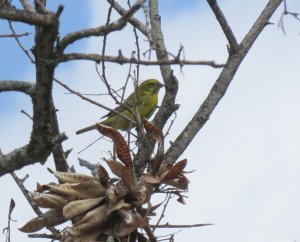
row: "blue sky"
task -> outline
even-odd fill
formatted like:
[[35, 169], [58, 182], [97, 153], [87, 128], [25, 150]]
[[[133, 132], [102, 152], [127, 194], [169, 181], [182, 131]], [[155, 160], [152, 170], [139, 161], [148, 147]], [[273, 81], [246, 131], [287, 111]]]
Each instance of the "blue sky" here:
[[[300, 114], [299, 41], [300, 23], [288, 16], [285, 19], [287, 35], [278, 30], [277, 25], [283, 6], [272, 18], [273, 25], [268, 26], [259, 37], [240, 67], [227, 93], [212, 115], [209, 121], [193, 141], [181, 158], [188, 158], [188, 170], [197, 170], [189, 175], [190, 184], [187, 205], [183, 206], [174, 202], [170, 204], [165, 222], [186, 224], [205, 223], [216, 224], [208, 228], [192, 229], [176, 234], [176, 241], [195, 241], [195, 239], [207, 242], [225, 241], [238, 242], [265, 242], [300, 241], [299, 224], [300, 203], [299, 180], [300, 166], [299, 153]], [[163, 30], [168, 49], [173, 53], [177, 53], [180, 43], [184, 45], [186, 58], [196, 60], [215, 60], [222, 64], [227, 58], [226, 40], [218, 24], [205, 1], [195, 1], [165, 0], [160, 2]], [[60, 129], [68, 134], [69, 140], [64, 143], [65, 148], [75, 148], [69, 160], [80, 172], [87, 172], [76, 164], [78, 156], [94, 162], [100, 162], [100, 157], [105, 156], [105, 152], [111, 149], [111, 145], [102, 141], [80, 155], [76, 153], [99, 136], [95, 133], [78, 137], [74, 134], [77, 129], [99, 120], [105, 111], [85, 103], [77, 97], [65, 94], [66, 91], [55, 84], [54, 89], [55, 102], [59, 110]], [[208, 93], [220, 71], [207, 67], [193, 67], [185, 66], [182, 73], [178, 67], [173, 67], [181, 86], [176, 100], [181, 106], [168, 141], [174, 140]], [[0, 146], [4, 153], [26, 143], [30, 135], [31, 123], [19, 110], [24, 109], [30, 112], [30, 100], [21, 94], [9, 93], [0, 94]], [[107, 6], [101, 7], [101, 1], [64, 1], [65, 9], [61, 17], [61, 37], [68, 32], [90, 26], [97, 26], [104, 23]], [[0, 38], [1, 67], [0, 80], [17, 79], [31, 81], [34, 77], [33, 66], [14, 41]], [[62, 65], [57, 69], [56, 76], [76, 90], [93, 93], [104, 93], [95, 71], [94, 64], [82, 61]], [[257, 0], [245, 3], [229, 0], [220, 2], [222, 8], [238, 39], [241, 39], [255, 20], [267, 1]], [[13, 217], [19, 220], [11, 226], [15, 229], [34, 215], [14, 183], [8, 176], [0, 178], [0, 186], [4, 189], [0, 209], [0, 214], [6, 214], [10, 198], [14, 197], [18, 203]], [[115, 33], [110, 37], [108, 49], [109, 54], [116, 54], [119, 48], [128, 55], [134, 48], [132, 29], [129, 25], [124, 32]], [[28, 189], [34, 189], [35, 181], [48, 183], [53, 178], [46, 172], [46, 167], [54, 167], [51, 157], [45, 166], [35, 165], [18, 172], [21, 177], [29, 172], [30, 176], [27, 182]], [[115, 87], [120, 86], [128, 71], [128, 65], [122, 66], [113, 64], [107, 66], [107, 74]], [[99, 51], [102, 40], [86, 39], [67, 51]], [[141, 79], [152, 77], [161, 78], [158, 67], [141, 67]], [[300, 12], [298, 0], [288, 1], [289, 11]], [[12, 241], [28, 241], [24, 235], [15, 230]], [[0, 20], [0, 33], [8, 33], [7, 23]], [[105, 97], [95, 97], [96, 100], [114, 106], [113, 102]], [[31, 47], [30, 37], [21, 38], [27, 48]], [[49, 1], [51, 9], [55, 10], [60, 1]], [[17, 32], [32, 31], [15, 24]], [[0, 229], [6, 226], [6, 215], [0, 221]], [[147, 48], [141, 35], [141, 47]], [[172, 231], [161, 231], [163, 235]], [[5, 238], [0, 233], [0, 239]]]

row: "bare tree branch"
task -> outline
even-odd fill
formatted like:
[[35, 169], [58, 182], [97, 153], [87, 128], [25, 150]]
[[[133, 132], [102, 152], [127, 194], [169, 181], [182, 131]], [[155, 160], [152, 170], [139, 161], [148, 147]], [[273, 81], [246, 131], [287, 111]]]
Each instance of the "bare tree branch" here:
[[[150, 43], [151, 46], [152, 44], [152, 40], [150, 32], [150, 28], [149, 30], [146, 25], [145, 25], [137, 19], [133, 17], [131, 17], [128, 21], [129, 23], [140, 31], [149, 39]], [[126, 11], [117, 1], [113, 0], [107, 0], [120, 15], [123, 16], [125, 15]]]
[[[173, 71], [170, 65], [160, 65], [160, 70], [164, 81], [165, 87], [165, 94], [161, 106], [158, 111], [153, 120], [154, 124], [162, 128], [174, 112], [178, 109], [178, 105], [175, 104], [175, 100], [178, 90], [178, 82], [177, 78], [173, 75]], [[150, 32], [153, 43], [153, 48], [155, 49], [156, 55], [158, 61], [169, 61], [167, 49], [164, 42], [164, 39], [161, 27], [161, 23], [158, 8], [158, 4], [157, 0], [149, 0], [149, 11], [151, 28]], [[142, 141], [139, 147], [138, 153], [135, 158], [135, 167], [138, 174], [142, 172], [146, 166], [146, 162], [154, 148], [155, 144], [154, 140], [151, 139], [149, 134]]]
[[15, 91], [22, 92], [30, 96], [33, 96], [35, 91], [35, 86], [33, 83], [24, 81], [10, 80], [3, 80], [5, 81], [0, 81], [0, 94], [1, 92], [10, 91]]
[[178, 137], [166, 153], [165, 158], [166, 162], [171, 163], [175, 162], [187, 147], [193, 139], [198, 132], [204, 125], [208, 120], [211, 114], [217, 105], [224, 95], [234, 76], [239, 66], [250, 49], [256, 39], [268, 23], [272, 15], [278, 7], [282, 2], [284, 0], [270, 0], [250, 30], [246, 35], [243, 40], [238, 47], [235, 52], [230, 55], [227, 61], [226, 65], [216, 81], [209, 94], [192, 119]]
[[236, 39], [231, 28], [228, 23], [223, 13], [218, 5], [216, 0], [207, 0], [219, 23], [229, 43], [230, 47], [230, 53], [232, 53], [238, 46], [237, 40]]
[[[0, 158], [0, 176], [21, 168], [27, 165], [39, 162], [43, 164], [51, 153], [53, 147], [56, 143], [60, 143], [68, 137], [64, 134], [53, 135], [53, 132], [51, 124], [53, 121], [52, 87], [54, 70], [56, 65], [54, 61], [54, 44], [58, 35], [58, 17], [54, 14], [50, 12], [46, 14], [32, 13], [28, 11], [24, 11], [5, 9], [0, 11], [0, 17], [7, 16], [11, 16], [15, 20], [19, 20], [29, 24], [46, 25], [46, 27], [41, 26], [36, 28], [35, 41], [33, 52], [35, 56], [36, 74], [36, 83], [34, 86], [34, 95], [32, 96], [33, 110], [33, 126], [29, 144], [28, 144], [9, 153]], [[10, 83], [11, 88], [17, 89], [26, 93], [29, 84], [27, 84], [14, 82], [14, 85]], [[39, 22], [40, 16], [44, 16], [45, 21]], [[8, 15], [8, 13], [14, 13], [15, 15]], [[50, 18], [51, 22], [48, 21]]]
[[118, 30], [120, 30], [125, 27], [127, 23], [129, 18], [136, 12], [140, 9], [145, 0], [138, 0], [121, 18], [114, 22], [107, 25], [101, 26], [97, 28], [84, 29], [73, 33], [71, 33], [65, 36], [60, 42], [57, 49], [62, 52], [67, 46], [80, 39], [89, 37], [94, 36], [102, 36], [106, 35], [111, 32]]
[[[49, 147], [51, 148], [47, 149], [42, 145], [44, 144], [32, 146], [26, 145], [20, 148], [18, 148], [0, 158], [0, 177], [6, 174], [22, 168], [25, 166], [39, 162], [44, 163], [49, 155], [50, 155], [52, 148], [56, 143], [60, 143], [67, 139], [67, 136], [63, 133], [58, 136], [54, 137], [51, 141]], [[38, 155], [45, 155], [45, 158], [43, 156], [43, 160], [39, 159], [35, 156], [33, 156], [37, 154], [32, 154], [32, 148], [39, 149], [36, 153], [38, 152]]]
[[54, 13], [49, 12], [48, 14], [44, 14], [29, 12], [31, 11], [12, 9], [14, 8], [7, 8], [3, 9], [0, 9], [0, 19], [4, 19], [8, 20], [21, 22], [26, 23], [32, 25], [45, 26], [56, 25], [57, 23], [57, 19]]
[[87, 60], [94, 61], [98, 63], [103, 61], [121, 64], [138, 64], [147, 66], [152, 65], [166, 66], [173, 65], [182, 65], [180, 66], [189, 65], [200, 65], [209, 66], [215, 68], [220, 68], [224, 67], [224, 64], [218, 64], [213, 61], [182, 60], [178, 58], [169, 60], [170, 59], [164, 59], [156, 61], [139, 60], [134, 57], [129, 58], [122, 56], [105, 56], [97, 54], [74, 53], [69, 53], [71, 54], [65, 54], [58, 57], [57, 60], [59, 62], [65, 62], [73, 60]]
[[26, 32], [25, 33], [17, 34], [18, 33], [10, 34], [0, 34], [0, 38], [13, 37], [20, 37], [27, 36], [31, 33]]
[[[56, 170], [59, 171], [68, 172], [69, 170], [69, 166], [67, 162], [63, 148], [61, 143], [55, 143], [52, 148], [52, 152]], [[52, 136], [53, 138], [59, 135], [60, 134], [59, 127], [59, 126], [56, 113], [57, 111], [55, 108], [53, 100], [52, 99], [51, 110], [51, 124]]]
[[[36, 63], [35, 62], [34, 58], [30, 55], [29, 51], [27, 50], [26, 49], [22, 44], [21, 41], [20, 41], [18, 36], [15, 36], [15, 39], [17, 43], [21, 49], [26, 55], [30, 60], [32, 63]], [[9, 27], [14, 35], [15, 33], [16, 35], [16, 33], [13, 27], [12, 22], [13, 21], [8, 20]]]

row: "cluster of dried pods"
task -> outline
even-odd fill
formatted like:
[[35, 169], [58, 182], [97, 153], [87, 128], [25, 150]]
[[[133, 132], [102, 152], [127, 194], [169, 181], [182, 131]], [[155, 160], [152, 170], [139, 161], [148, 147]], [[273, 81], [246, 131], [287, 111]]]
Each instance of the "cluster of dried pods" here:
[[114, 160], [105, 160], [110, 169], [118, 178], [116, 179], [110, 178], [108, 173], [102, 165], [98, 166], [98, 176], [94, 177], [83, 174], [75, 173], [60, 172], [49, 170], [57, 179], [59, 183], [50, 183], [46, 185], [37, 185], [36, 191], [31, 193], [33, 199], [39, 207], [49, 209], [48, 211], [26, 223], [20, 230], [27, 233], [33, 233], [45, 227], [49, 227], [58, 225], [70, 220], [72, 224], [61, 231], [58, 237], [60, 241], [73, 241], [77, 242], [84, 241], [106, 241], [108, 236], [111, 236], [122, 241], [130, 236], [135, 236], [137, 241], [147, 241], [147, 238], [141, 233], [137, 232], [137, 228], [144, 228], [149, 226], [149, 217], [158, 206], [151, 206], [150, 200], [153, 193], [160, 190], [161, 187], [171, 186], [171, 190], [178, 196], [178, 201], [184, 204], [183, 197], [180, 192], [187, 189], [188, 181], [184, 175], [183, 170], [186, 164], [186, 160], [180, 161], [173, 165], [164, 164], [163, 159], [164, 147], [163, 149], [164, 138], [161, 130], [146, 120], [143, 120], [144, 127], [158, 143], [158, 150], [156, 156], [150, 162], [151, 172], [142, 174], [139, 178], [136, 176], [130, 151], [126, 142], [120, 133], [116, 130], [102, 125], [98, 125], [97, 130], [103, 135], [112, 139], [114, 143], [117, 156], [121, 162]]

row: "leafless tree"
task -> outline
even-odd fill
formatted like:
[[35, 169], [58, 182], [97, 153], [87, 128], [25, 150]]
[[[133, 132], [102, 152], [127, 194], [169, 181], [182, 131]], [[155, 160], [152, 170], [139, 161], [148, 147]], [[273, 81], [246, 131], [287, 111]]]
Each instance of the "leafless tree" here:
[[[270, 0], [261, 12], [257, 19], [242, 40], [238, 42], [233, 32], [216, 0], [206, 0], [220, 25], [227, 40], [228, 57], [226, 63], [217, 64], [213, 61], [199, 60], [186, 60], [183, 55], [181, 47], [175, 55], [169, 52], [164, 40], [157, 0], [138, 0], [132, 4], [128, 3], [128, 7], [124, 7], [114, 0], [107, 0], [109, 6], [107, 22], [100, 26], [76, 31], [61, 37], [58, 35], [60, 26], [60, 16], [64, 8], [61, 4], [55, 13], [47, 10], [46, 1], [34, 0], [34, 6], [27, 0], [19, 0], [24, 8], [20, 9], [15, 8], [12, 1], [2, 0], [0, 4], [0, 21], [8, 21], [12, 32], [0, 35], [0, 38], [14, 38], [36, 68], [36, 80], [32, 82], [21, 80], [0, 80], [0, 93], [10, 91], [21, 92], [31, 97], [33, 110], [32, 121], [32, 130], [29, 143], [22, 147], [18, 147], [10, 153], [2, 154], [0, 158], [0, 176], [10, 173], [14, 176], [14, 171], [21, 169], [25, 166], [39, 162], [43, 164], [47, 161], [48, 157], [52, 154], [54, 158], [57, 171], [66, 172], [70, 171], [65, 152], [61, 144], [68, 138], [59, 128], [59, 121], [56, 114], [52, 92], [52, 87], [54, 82], [62, 86], [72, 93], [90, 102], [108, 110], [110, 109], [97, 103], [85, 95], [73, 90], [54, 76], [55, 70], [62, 63], [80, 60], [92, 61], [98, 64], [103, 64], [100, 76], [107, 87], [107, 91], [117, 100], [121, 100], [110, 87], [105, 75], [105, 63], [137, 65], [134, 80], [139, 81], [138, 66], [155, 65], [159, 66], [165, 87], [165, 94], [152, 123], [161, 129], [165, 126], [179, 106], [175, 102], [178, 89], [178, 80], [172, 69], [172, 65], [178, 65], [182, 68], [187, 65], [209, 66], [213, 68], [222, 68], [220, 73], [203, 103], [199, 104], [198, 110], [168, 149], [164, 153], [164, 162], [168, 164], [174, 164], [189, 145], [208, 120], [211, 114], [225, 94], [241, 63], [257, 38], [268, 25], [271, 17], [283, 0]], [[122, 31], [127, 25], [134, 26], [135, 40], [140, 35], [147, 39], [150, 48], [144, 52], [151, 54], [151, 59], [143, 55], [137, 41], [137, 52], [131, 56], [124, 56], [120, 50], [117, 56], [105, 55], [106, 37], [115, 31]], [[139, 175], [143, 173], [155, 148], [157, 140], [152, 139], [151, 132], [138, 141], [134, 159], [135, 172]], [[103, 41], [102, 53], [87, 53], [79, 52], [66, 53], [65, 49], [78, 41], [90, 37], [100, 37]], [[23, 47], [21, 39], [29, 33], [16, 33], [13, 27], [13, 22], [21, 22], [35, 27], [34, 46], [30, 52]], [[146, 21], [142, 21], [136, 17], [136, 11], [145, 10]], [[148, 238], [152, 241], [157, 241], [152, 232], [153, 228], [147, 227]], [[114, 21], [110, 20], [112, 10], [120, 14], [118, 19]], [[22, 188], [22, 182], [15, 176], [14, 179], [19, 182]], [[50, 228], [51, 232], [56, 233], [55, 228]]]

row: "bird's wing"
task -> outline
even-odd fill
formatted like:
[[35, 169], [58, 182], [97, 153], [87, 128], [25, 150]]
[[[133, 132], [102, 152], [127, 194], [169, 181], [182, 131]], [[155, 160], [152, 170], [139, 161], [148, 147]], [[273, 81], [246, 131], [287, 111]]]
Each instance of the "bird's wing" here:
[[[121, 113], [128, 108], [132, 108], [134, 104], [136, 97], [135, 98], [135, 93], [132, 93], [132, 95], [131, 93], [123, 103], [123, 105], [117, 106], [114, 110], [115, 112], [111, 111], [102, 117], [100, 118], [110, 117], [117, 114], [115, 113]], [[138, 105], [138, 102], [136, 102], [136, 105]]]

